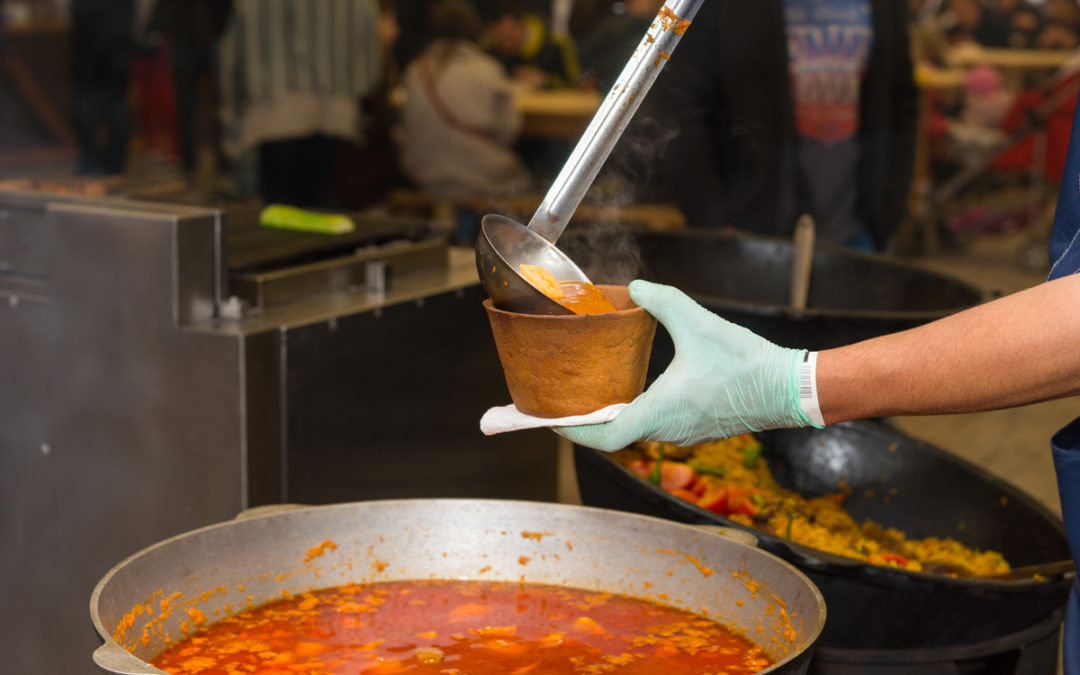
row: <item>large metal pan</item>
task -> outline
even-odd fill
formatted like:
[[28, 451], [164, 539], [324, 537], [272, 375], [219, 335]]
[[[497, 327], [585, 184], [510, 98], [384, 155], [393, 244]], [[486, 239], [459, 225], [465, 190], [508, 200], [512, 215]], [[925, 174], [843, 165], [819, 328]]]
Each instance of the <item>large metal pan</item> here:
[[[862, 421], [835, 425], [822, 429], [779, 430], [758, 434], [763, 456], [780, 484], [810, 497], [836, 491], [841, 480], [852, 490], [845, 506], [859, 522], [866, 519], [901, 529], [912, 537], [951, 536], [969, 546], [1000, 551], [1015, 566], [1057, 561], [1071, 557], [1060, 520], [1028, 495], [965, 460], [880, 423]], [[864, 650], [879, 649], [940, 648], [997, 639], [1046, 621], [1065, 603], [1073, 577], [1040, 580], [1001, 581], [906, 572], [895, 568], [878, 567], [795, 544], [782, 538], [753, 530], [758, 535], [760, 547], [793, 563], [807, 574], [821, 590], [829, 606], [830, 620], [822, 636], [821, 647]], [[743, 526], [671, 495], [626, 470], [607, 455], [578, 446], [574, 453], [581, 495], [586, 504], [664, 517], [687, 523], [707, 523], [736, 527]]]
[[[183, 534], [141, 551], [107, 572], [94, 590], [90, 605], [92, 620], [104, 643], [92, 657], [105, 671], [135, 675], [163, 672], [146, 663], [172, 640], [182, 637], [181, 622], [190, 621], [188, 610], [197, 609], [212, 619], [237, 608], [294, 593], [348, 583], [432, 578], [528, 581], [662, 599], [669, 605], [707, 614], [750, 636], [778, 661], [766, 673], [805, 673], [826, 615], [821, 594], [799, 570], [747, 542], [740, 531], [733, 538], [664, 520], [584, 507], [527, 502], [476, 500], [399, 500], [299, 508], [239, 519]], [[337, 549], [316, 549], [325, 540], [333, 541]], [[732, 574], [748, 574], [753, 583]], [[787, 617], [777, 610], [782, 600]]]

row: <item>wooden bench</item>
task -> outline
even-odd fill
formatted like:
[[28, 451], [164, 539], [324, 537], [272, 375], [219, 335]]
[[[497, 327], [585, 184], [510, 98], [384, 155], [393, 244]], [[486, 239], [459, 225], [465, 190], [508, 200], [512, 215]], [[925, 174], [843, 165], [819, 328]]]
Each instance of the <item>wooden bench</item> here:
[[[390, 213], [431, 218], [452, 226], [458, 213], [467, 212], [484, 214], [494, 213], [513, 218], [526, 224], [543, 200], [541, 196], [532, 194], [500, 199], [483, 199], [439, 200], [418, 191], [408, 190], [398, 190], [388, 196], [385, 205]], [[581, 203], [570, 221], [575, 224], [616, 222], [649, 230], [672, 230], [686, 228], [686, 219], [682, 212], [672, 204], [656, 203], [621, 205], [593, 203]]]

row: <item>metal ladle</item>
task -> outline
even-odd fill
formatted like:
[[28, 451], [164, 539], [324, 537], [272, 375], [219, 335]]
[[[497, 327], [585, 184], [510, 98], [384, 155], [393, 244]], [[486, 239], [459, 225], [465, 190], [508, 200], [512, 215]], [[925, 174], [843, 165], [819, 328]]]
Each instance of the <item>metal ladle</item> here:
[[520, 274], [520, 264], [545, 266], [560, 282], [590, 280], [555, 244], [619, 138], [704, 0], [668, 0], [661, 9], [548, 191], [527, 227], [507, 217], [493, 214], [484, 215], [476, 246], [476, 265], [482, 285], [497, 307], [509, 311], [538, 314], [571, 314], [570, 310], [549, 298], [526, 281]]

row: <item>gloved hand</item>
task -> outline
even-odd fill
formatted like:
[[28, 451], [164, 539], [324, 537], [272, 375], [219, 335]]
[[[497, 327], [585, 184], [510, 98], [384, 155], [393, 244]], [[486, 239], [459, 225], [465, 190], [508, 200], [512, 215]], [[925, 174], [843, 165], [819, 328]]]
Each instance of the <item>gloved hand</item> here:
[[805, 350], [784, 349], [744, 328], [716, 316], [673, 287], [637, 280], [628, 285], [632, 300], [655, 317], [671, 333], [676, 353], [668, 369], [645, 391], [608, 423], [556, 428], [557, 432], [575, 443], [611, 452], [640, 440], [662, 441], [684, 446], [748, 432], [775, 428], [815, 426], [799, 405], [799, 378]]

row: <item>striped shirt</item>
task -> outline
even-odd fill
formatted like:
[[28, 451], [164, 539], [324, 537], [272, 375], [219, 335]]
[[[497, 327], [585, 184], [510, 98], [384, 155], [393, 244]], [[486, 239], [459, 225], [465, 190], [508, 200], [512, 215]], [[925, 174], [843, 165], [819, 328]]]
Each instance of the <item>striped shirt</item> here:
[[379, 83], [382, 67], [377, 29], [379, 14], [377, 0], [236, 0], [234, 19], [222, 39], [220, 61], [222, 112], [225, 150], [234, 157], [259, 143], [322, 134], [335, 137], [358, 138], [360, 133], [359, 100]]

